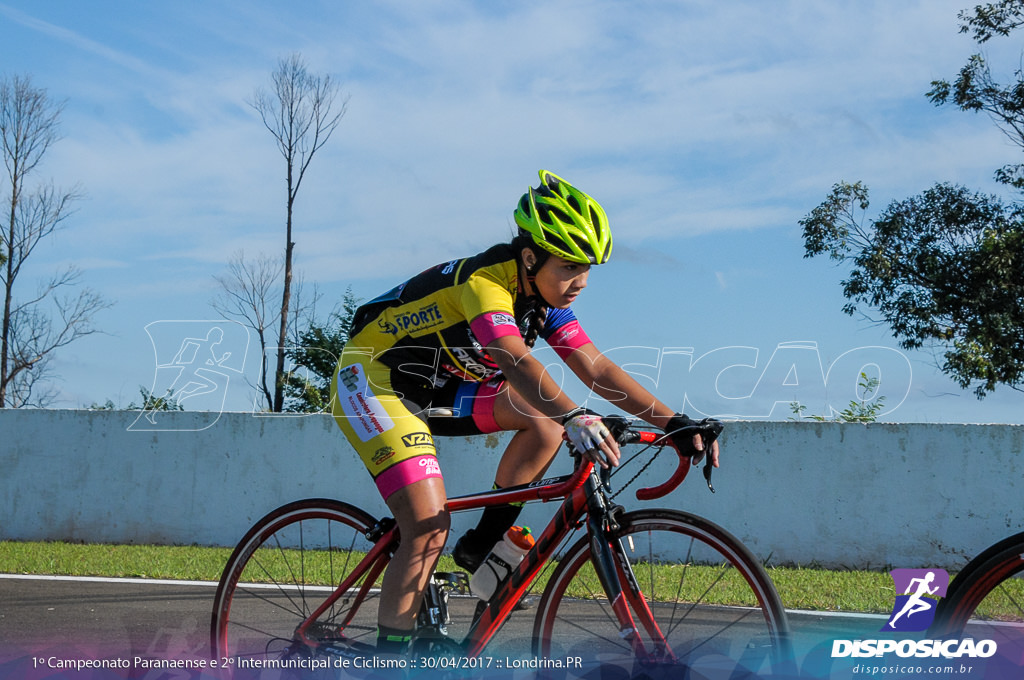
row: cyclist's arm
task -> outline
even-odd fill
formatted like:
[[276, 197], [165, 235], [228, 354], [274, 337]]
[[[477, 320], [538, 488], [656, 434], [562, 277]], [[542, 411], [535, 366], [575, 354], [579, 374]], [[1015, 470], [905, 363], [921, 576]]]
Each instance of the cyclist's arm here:
[[[520, 335], [503, 335], [494, 339], [486, 346], [488, 354], [496, 362], [513, 389], [532, 406], [545, 416], [561, 422], [563, 416], [578, 407], [560, 388], [547, 372], [542, 364], [530, 355], [530, 351]], [[601, 450], [610, 464], [616, 465], [620, 455], [618, 446], [613, 437], [609, 434], [601, 445]]]
[[[565, 357], [565, 362], [581, 381], [600, 396], [616, 407], [640, 418], [657, 427], [664, 429], [675, 412], [649, 392], [625, 371], [597, 349], [593, 342], [588, 342]], [[711, 459], [713, 466], [719, 467], [719, 448], [716, 440], [711, 447]], [[694, 435], [693, 445], [698, 450], [703, 450], [703, 443], [698, 435]]]
[[593, 343], [587, 343], [574, 351], [565, 358], [565, 362], [583, 383], [601, 397], [616, 407], [640, 418], [659, 428], [664, 428], [675, 411], [664, 404], [642, 386], [625, 371], [597, 349]]

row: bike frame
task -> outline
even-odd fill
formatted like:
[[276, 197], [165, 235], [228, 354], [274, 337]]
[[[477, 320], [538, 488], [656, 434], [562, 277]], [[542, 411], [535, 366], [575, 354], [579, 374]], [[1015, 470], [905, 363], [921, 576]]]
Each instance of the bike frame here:
[[[503, 625], [517, 604], [568, 534], [585, 520], [590, 538], [594, 568], [618, 620], [623, 638], [629, 641], [640, 660], [654, 653], [660, 661], [675, 659], [653, 616], [617, 540], [609, 536], [609, 518], [614, 506], [609, 506], [602, 491], [603, 483], [592, 463], [587, 461], [580, 464], [573, 474], [504, 489], [448, 498], [448, 508], [453, 513], [513, 502], [564, 500], [531, 549], [475, 619], [461, 645], [469, 657], [478, 656]], [[326, 600], [298, 628], [296, 633], [307, 644], [314, 647], [318, 644], [306, 634], [309, 628], [362, 578], [366, 576], [354, 599], [350, 615], [339, 625], [344, 629], [386, 565], [399, 539], [397, 526], [378, 526], [376, 530], [380, 534], [371, 550]], [[636, 624], [630, 606], [654, 644], [655, 650], [646, 650], [636, 631]], [[656, 440], [652, 432], [638, 432], [638, 441], [652, 443]], [[650, 489], [640, 489], [638, 496]]]

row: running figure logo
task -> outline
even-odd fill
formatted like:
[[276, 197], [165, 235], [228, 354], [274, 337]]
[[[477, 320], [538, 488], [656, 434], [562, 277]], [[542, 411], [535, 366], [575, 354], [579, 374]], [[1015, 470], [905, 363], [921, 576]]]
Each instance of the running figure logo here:
[[950, 579], [948, 573], [941, 569], [895, 569], [890, 572], [894, 581], [896, 596], [892, 615], [882, 630], [908, 632], [924, 631], [932, 624], [939, 599], [945, 596]]
[[[154, 397], [167, 400], [172, 406], [205, 413], [191, 424], [190, 429], [205, 429], [215, 423], [224, 409], [231, 382], [241, 382], [249, 341], [248, 329], [236, 322], [220, 320], [216, 321], [159, 321], [148, 324], [145, 329], [152, 343], [156, 361], [156, 370], [151, 393]], [[158, 431], [179, 429], [156, 410], [144, 408], [128, 430]]]

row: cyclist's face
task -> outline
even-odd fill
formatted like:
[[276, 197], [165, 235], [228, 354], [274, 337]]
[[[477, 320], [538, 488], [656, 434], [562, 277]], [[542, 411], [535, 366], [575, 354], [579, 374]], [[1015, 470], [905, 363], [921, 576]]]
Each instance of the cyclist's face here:
[[574, 263], [553, 255], [548, 258], [537, 272], [534, 283], [538, 292], [545, 301], [557, 308], [567, 308], [586, 286], [591, 265]]

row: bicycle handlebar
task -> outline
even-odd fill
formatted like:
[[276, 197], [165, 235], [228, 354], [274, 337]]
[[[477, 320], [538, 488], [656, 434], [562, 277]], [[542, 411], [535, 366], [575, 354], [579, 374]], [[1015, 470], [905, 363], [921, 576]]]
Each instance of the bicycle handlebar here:
[[[725, 426], [718, 420], [707, 418], [696, 424], [676, 430], [673, 435], [682, 434], [701, 435], [707, 462], [705, 468], [704, 476], [710, 490], [714, 493], [714, 488], [711, 483], [711, 446]], [[644, 501], [662, 497], [668, 494], [680, 485], [689, 472], [692, 456], [685, 454], [677, 449], [678, 462], [676, 470], [667, 481], [658, 486], [639, 489], [636, 493], [636, 499]], [[669, 437], [667, 433], [662, 439], [668, 444]]]
[[[612, 415], [602, 419], [611, 431], [620, 445], [639, 443], [659, 446], [672, 445], [669, 434], [659, 434], [652, 431], [629, 428], [627, 421], [620, 416]], [[656, 486], [637, 489], [636, 494], [637, 500], [646, 501], [662, 497], [672, 492], [682, 483], [688, 474], [692, 457], [677, 450], [678, 458], [677, 468], [665, 482]], [[584, 458], [572, 475], [561, 484], [545, 489], [538, 490], [538, 496], [545, 500], [566, 496], [583, 484], [593, 469], [593, 462]], [[705, 419], [697, 423], [674, 431], [670, 434], [700, 434], [703, 438], [706, 455], [710, 455], [710, 447], [724, 427], [720, 421], [713, 419]], [[710, 467], [704, 474], [710, 487]]]

